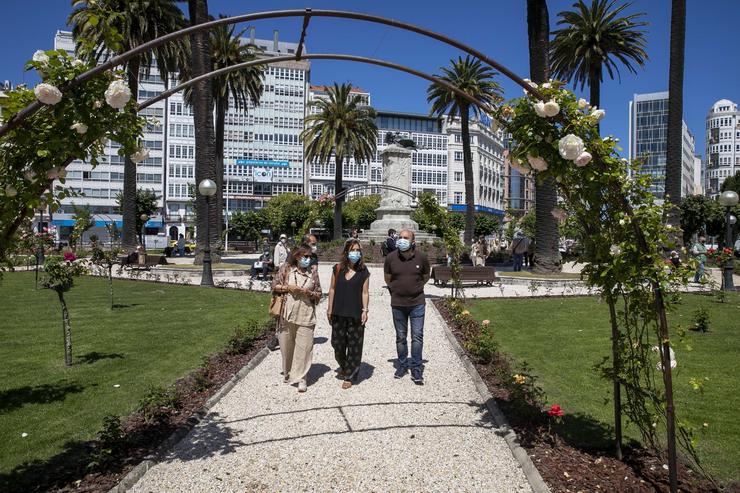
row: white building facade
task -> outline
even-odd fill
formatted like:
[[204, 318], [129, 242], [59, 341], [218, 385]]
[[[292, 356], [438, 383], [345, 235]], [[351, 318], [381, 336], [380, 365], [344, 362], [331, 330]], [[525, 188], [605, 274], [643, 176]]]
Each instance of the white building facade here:
[[726, 178], [732, 176], [740, 170], [740, 112], [736, 103], [726, 99], [722, 99], [716, 102], [709, 111], [706, 120], [706, 145], [705, 194], [711, 197], [717, 197], [720, 193], [721, 186]]

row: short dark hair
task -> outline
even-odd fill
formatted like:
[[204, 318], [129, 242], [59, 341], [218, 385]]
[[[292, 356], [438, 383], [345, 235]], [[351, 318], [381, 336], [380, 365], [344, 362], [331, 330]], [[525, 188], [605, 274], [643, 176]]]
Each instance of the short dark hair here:
[[391, 229], [388, 230], [388, 236], [390, 236], [396, 233], [396, 230], [391, 228]]
[[312, 237], [313, 238], [317, 240], [316, 236], [312, 234], [304, 234], [302, 237], [301, 241], [301, 245], [306, 245], [306, 246], [310, 245], [310, 241]]
[[311, 256], [312, 252], [310, 248], [301, 244], [300, 246], [294, 249], [291, 253], [288, 258], [288, 263], [292, 266], [297, 266], [299, 259], [303, 257], [307, 257]]

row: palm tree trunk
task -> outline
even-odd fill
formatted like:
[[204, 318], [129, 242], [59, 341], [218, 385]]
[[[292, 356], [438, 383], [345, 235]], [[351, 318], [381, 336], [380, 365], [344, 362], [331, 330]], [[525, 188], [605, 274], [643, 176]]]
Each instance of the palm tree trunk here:
[[[342, 197], [336, 198], [334, 206], [333, 237], [334, 240], [340, 240], [342, 237], [342, 210], [344, 199], [343, 195]], [[336, 167], [335, 180], [335, 196], [341, 192], [343, 187], [343, 156], [336, 155], [335, 158]]]
[[[139, 233], [137, 225], [136, 191], [137, 189], [136, 174], [136, 164], [126, 155], [124, 163], [124, 176], [122, 198], [121, 202], [122, 222], [122, 246], [125, 251], [129, 252], [135, 249], [139, 242]], [[136, 57], [128, 62], [127, 70], [128, 84], [134, 98], [138, 98], [138, 77], [140, 65], [139, 57]]]
[[601, 73], [601, 64], [597, 64], [589, 69], [589, 78], [590, 100], [590, 105], [596, 107], [600, 107], [600, 95]]
[[464, 241], [466, 245], [471, 245], [473, 240], [475, 225], [475, 183], [473, 169], [472, 156], [470, 142], [469, 117], [469, 104], [465, 103], [459, 102], [461, 121], [461, 133], [463, 149], [464, 182], [465, 184], [465, 202], [466, 206], [465, 219]]
[[[535, 246], [534, 271], [542, 273], [560, 272], [561, 268], [561, 259], [558, 244], [559, 237], [557, 222], [550, 212], [557, 206], [557, 198], [556, 185], [553, 179], [549, 177], [543, 180], [539, 179], [535, 181]], [[527, 15], [529, 50], [530, 76], [533, 81], [539, 84], [547, 81], [549, 74], [549, 15], [546, 0], [527, 0]]]
[[[668, 211], [668, 224], [675, 227], [680, 227], [680, 216], [678, 208], [681, 200], [682, 162], [682, 124], [685, 36], [686, 10], [686, 0], [672, 0], [670, 50], [668, 115], [666, 168], [665, 173], [665, 201], [675, 206]], [[683, 247], [683, 236], [679, 230], [674, 230], [671, 235], [671, 239], [677, 243], [677, 247]]]
[[220, 244], [223, 231], [223, 222], [221, 219], [221, 214], [224, 209], [224, 195], [226, 192], [224, 189], [224, 146], [225, 124], [225, 116], [228, 109], [228, 96], [225, 98], [216, 98], [215, 148], [216, 156], [216, 181], [218, 189], [216, 196], [216, 205], [219, 216], [219, 220], [217, 224], [218, 236], [218, 240]]
[[[212, 91], [212, 83], [209, 79], [193, 85], [193, 99], [196, 151], [195, 156], [196, 160], [195, 177], [196, 186], [195, 207], [197, 214], [197, 223], [196, 240], [197, 244], [196, 263], [201, 263], [203, 250], [207, 242], [212, 246], [217, 244], [218, 227], [210, 227], [210, 238], [206, 238], [206, 222], [215, 225], [221, 219], [216, 210], [216, 201], [212, 201], [209, 208], [204, 196], [197, 193], [197, 187], [200, 182], [205, 179], [217, 180], [217, 170], [215, 148], [215, 137], [213, 117], [214, 105]], [[192, 77], [197, 77], [210, 71], [212, 66], [210, 54], [210, 45], [208, 32], [191, 34], [191, 55]], [[208, 7], [207, 0], [188, 0], [190, 20], [193, 25], [208, 22]], [[214, 257], [214, 263], [219, 260]]]
[[56, 290], [62, 308], [63, 338], [65, 357], [65, 366], [72, 366], [72, 346], [71, 327], [68, 309], [63, 295], [63, 291], [59, 290]]

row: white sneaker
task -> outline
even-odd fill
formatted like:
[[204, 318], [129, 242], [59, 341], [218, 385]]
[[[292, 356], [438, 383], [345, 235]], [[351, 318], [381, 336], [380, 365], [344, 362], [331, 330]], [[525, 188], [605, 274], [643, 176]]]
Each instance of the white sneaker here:
[[298, 392], [306, 392], [307, 390], [307, 385], [305, 381], [300, 381], [298, 384]]

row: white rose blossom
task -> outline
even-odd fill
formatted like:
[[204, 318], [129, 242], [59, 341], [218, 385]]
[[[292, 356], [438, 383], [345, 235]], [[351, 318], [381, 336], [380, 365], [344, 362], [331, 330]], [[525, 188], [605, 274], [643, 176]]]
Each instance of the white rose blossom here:
[[551, 100], [544, 104], [544, 111], [547, 117], [553, 117], [557, 115], [560, 111], [560, 109], [559, 105], [556, 101], [552, 100]]
[[36, 86], [34, 90], [34, 94], [41, 103], [49, 105], [54, 105], [60, 102], [62, 98], [62, 94], [60, 90], [53, 85], [46, 83], [41, 83]]
[[25, 179], [33, 184], [36, 180], [36, 172], [31, 169], [24, 171], [24, 175]]
[[547, 162], [544, 158], [537, 156], [533, 156], [530, 154], [527, 155], [527, 160], [532, 168], [533, 169], [539, 171], [543, 171], [547, 170], [548, 166]]
[[145, 160], [149, 157], [149, 150], [145, 148], [140, 148], [140, 149], [130, 156], [131, 160], [135, 163], [137, 163], [141, 162]]
[[36, 62], [40, 62], [46, 65], [49, 61], [49, 56], [42, 50], [37, 50], [33, 55], [32, 60]]
[[510, 166], [521, 174], [525, 175], [530, 173], [531, 170], [525, 166], [523, 162], [516, 158], [511, 158], [510, 161]]
[[619, 255], [621, 252], [621, 248], [617, 245], [611, 245], [610, 249], [610, 253], [613, 255]]
[[592, 155], [588, 152], [587, 151], [583, 151], [574, 161], [575, 165], [579, 167], [583, 167], [587, 165], [592, 159]]
[[589, 106], [589, 102], [584, 99], [585, 98], [580, 98], [577, 103], [578, 104], [578, 108], [582, 110], [587, 108]]
[[85, 134], [88, 130], [88, 126], [83, 123], [79, 122], [75, 122], [70, 128], [76, 131], [77, 133], [81, 135]]
[[560, 155], [565, 159], [573, 161], [584, 152], [585, 148], [583, 140], [579, 137], [573, 134], [568, 134], [560, 139], [558, 146]]
[[102, 102], [100, 100], [96, 100], [95, 102], [94, 100], [93, 107], [94, 109], [98, 109], [102, 107]]
[[127, 84], [122, 80], [116, 80], [111, 82], [105, 92], [105, 99], [109, 106], [116, 109], [120, 109], [124, 108], [131, 98], [131, 91]]
[[551, 88], [551, 84], [548, 82], [544, 83], [543, 83], [541, 87], [545, 89], [547, 89]]
[[605, 116], [605, 110], [601, 109], [596, 109], [592, 111], [591, 116], [595, 118], [597, 122], [602, 120]]
[[72, 61], [72, 66], [75, 67], [80, 67], [84, 65], [84, 62], [80, 59], [77, 58]]
[[5, 188], [5, 195], [8, 197], [15, 197], [17, 194], [17, 189], [11, 185], [7, 185]]
[[534, 109], [537, 115], [541, 117], [545, 117], [547, 116], [545, 107], [545, 103], [541, 101], [539, 101], [534, 104]]

